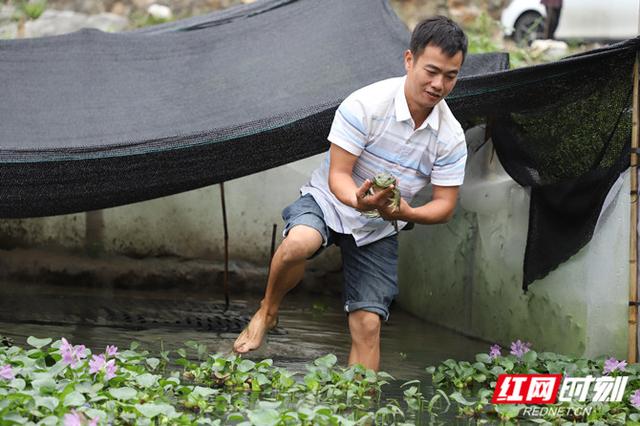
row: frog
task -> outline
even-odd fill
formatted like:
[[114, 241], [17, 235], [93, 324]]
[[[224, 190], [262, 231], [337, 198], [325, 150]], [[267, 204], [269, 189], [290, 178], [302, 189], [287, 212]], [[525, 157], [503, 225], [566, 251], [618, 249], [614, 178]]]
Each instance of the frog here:
[[[386, 172], [380, 172], [375, 175], [372, 180], [372, 185], [369, 189], [367, 195], [372, 195], [379, 191], [386, 189], [391, 185], [394, 185], [394, 188], [389, 199], [389, 206], [393, 212], [398, 211], [400, 206], [400, 199], [401, 195], [399, 190], [396, 186], [397, 180], [394, 176]], [[363, 215], [369, 218], [379, 218], [381, 214], [376, 210], [371, 210], [362, 212]], [[392, 223], [397, 233], [398, 229], [397, 221], [393, 219]]]

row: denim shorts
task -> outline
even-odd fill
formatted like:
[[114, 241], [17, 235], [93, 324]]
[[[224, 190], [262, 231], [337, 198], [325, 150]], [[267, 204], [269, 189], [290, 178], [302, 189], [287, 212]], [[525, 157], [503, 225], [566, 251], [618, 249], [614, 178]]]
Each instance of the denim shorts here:
[[282, 215], [285, 222], [284, 235], [286, 236], [291, 228], [297, 225], [304, 225], [314, 228], [322, 235], [324, 245], [310, 257], [316, 257], [327, 245], [336, 244], [340, 249], [342, 254], [344, 282], [343, 289], [344, 309], [347, 313], [359, 310], [364, 310], [378, 314], [386, 321], [389, 316], [389, 307], [394, 298], [398, 294], [397, 275], [398, 243], [396, 234], [358, 248], [352, 235], [338, 233], [329, 228], [325, 223], [323, 212], [311, 194], [306, 194], [284, 209]]

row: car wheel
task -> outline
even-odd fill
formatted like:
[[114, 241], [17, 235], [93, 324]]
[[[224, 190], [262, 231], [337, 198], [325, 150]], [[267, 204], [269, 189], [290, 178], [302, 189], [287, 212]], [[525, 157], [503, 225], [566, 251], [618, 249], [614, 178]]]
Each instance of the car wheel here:
[[539, 39], [544, 37], [544, 17], [536, 11], [529, 11], [522, 14], [517, 20], [514, 26], [514, 40], [519, 44], [525, 42], [530, 45], [533, 40]]

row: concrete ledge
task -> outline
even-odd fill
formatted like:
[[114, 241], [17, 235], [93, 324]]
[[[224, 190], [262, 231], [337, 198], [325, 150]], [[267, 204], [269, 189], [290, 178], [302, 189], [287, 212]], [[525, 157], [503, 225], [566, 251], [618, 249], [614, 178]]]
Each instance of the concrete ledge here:
[[[91, 257], [81, 254], [62, 250], [26, 249], [17, 248], [12, 250], [0, 250], [0, 280], [49, 283], [64, 286], [123, 288], [145, 290], [181, 288], [185, 291], [210, 291], [219, 292], [221, 296], [224, 291], [224, 262], [200, 259], [188, 259], [175, 256], [135, 258], [118, 255], [106, 255]], [[231, 293], [261, 293], [266, 286], [267, 268], [243, 261], [229, 261], [229, 284]], [[340, 292], [341, 275], [339, 272], [328, 272], [317, 269], [309, 269], [306, 273], [303, 281], [296, 289], [297, 291], [324, 294], [335, 294]]]

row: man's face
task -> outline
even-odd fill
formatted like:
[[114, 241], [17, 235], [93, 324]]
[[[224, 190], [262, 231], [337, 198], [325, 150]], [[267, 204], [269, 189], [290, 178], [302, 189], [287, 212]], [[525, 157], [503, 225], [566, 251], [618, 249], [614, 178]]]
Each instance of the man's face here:
[[463, 59], [462, 51], [457, 52], [453, 57], [449, 56], [438, 47], [429, 43], [417, 58], [408, 49], [404, 55], [407, 78], [405, 88], [405, 95], [410, 107], [430, 110], [441, 100], [450, 93], [456, 83]]

